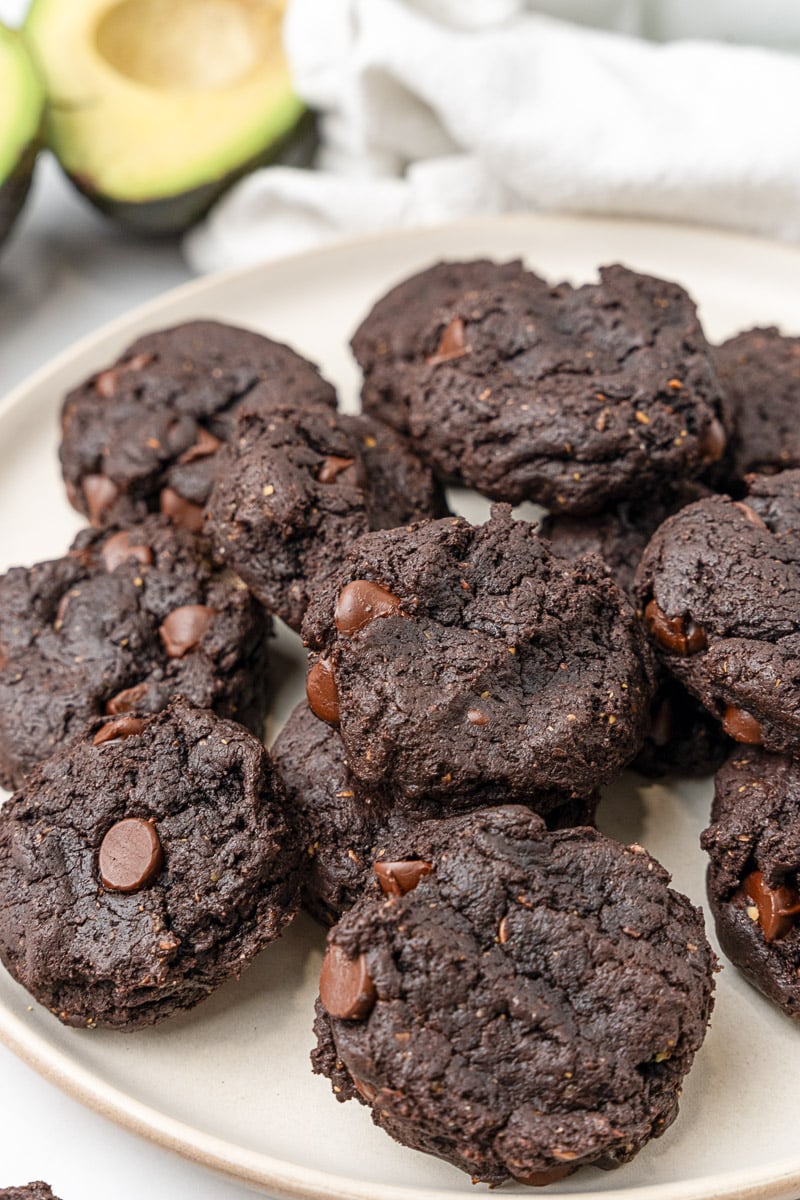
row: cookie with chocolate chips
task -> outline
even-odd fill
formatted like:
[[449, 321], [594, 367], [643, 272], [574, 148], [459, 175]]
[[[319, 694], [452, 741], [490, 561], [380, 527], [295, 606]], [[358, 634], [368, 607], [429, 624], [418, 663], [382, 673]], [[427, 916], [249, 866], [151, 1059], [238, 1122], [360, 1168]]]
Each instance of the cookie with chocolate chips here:
[[707, 880], [708, 896], [722, 950], [754, 986], [796, 1020], [800, 1020], [800, 764], [790, 756], [769, 754], [757, 748], [738, 748], [716, 776], [712, 823], [700, 839], [710, 859]]
[[211, 321], [196, 321], [145, 335], [132, 344], [116, 363], [90, 378], [66, 397], [62, 412], [61, 464], [70, 502], [96, 526], [127, 525], [159, 510], [180, 525], [197, 532], [202, 528], [204, 508], [216, 473], [216, 450], [231, 436], [237, 408], [261, 381], [270, 380], [287, 400], [309, 400], [335, 407], [335, 393], [315, 366], [284, 345], [251, 331]]
[[[363, 788], [349, 771], [341, 738], [335, 728], [317, 718], [304, 702], [297, 706], [280, 733], [272, 749], [273, 763], [288, 805], [301, 829], [306, 858], [303, 891], [303, 905], [321, 923], [329, 927], [349, 908], [366, 888], [378, 886], [372, 863], [385, 858], [385, 845], [422, 821], [451, 814], [459, 808], [457, 796], [440, 803], [421, 801], [415, 805], [390, 800], [382, 790]], [[593, 824], [597, 798], [594, 794], [551, 809], [546, 816], [549, 828]], [[530, 797], [530, 807], [536, 811], [536, 796]]]
[[59, 750], [32, 773], [21, 790], [0, 809], [0, 959], [17, 981], [67, 1025], [129, 1029], [153, 1023], [198, 1003], [220, 984], [239, 975], [261, 949], [278, 936], [297, 908], [299, 854], [265, 749], [244, 727], [178, 700], [156, 716], [133, 714], [95, 721], [74, 743]]
[[723, 464], [729, 486], [740, 489], [749, 473], [769, 474], [800, 466], [800, 426], [797, 421], [800, 410], [800, 338], [783, 336], [775, 327], [753, 329], [739, 334], [713, 350], [720, 383], [724, 390], [730, 413], [732, 432]]
[[341, 415], [325, 406], [279, 400], [270, 384], [255, 392], [238, 414], [235, 433], [218, 457], [219, 473], [208, 503], [208, 532], [220, 557], [235, 569], [262, 603], [292, 627], [298, 630], [312, 593], [337, 567], [352, 541], [370, 529], [390, 527], [447, 510], [430, 471], [422, 466], [398, 435], [367, 418]]
[[708, 497], [683, 509], [660, 527], [646, 549], [634, 583], [636, 598], [652, 640], [665, 667], [715, 714], [730, 737], [747, 744], [760, 744], [769, 750], [800, 752], [800, 681], [796, 667], [800, 650], [800, 470], [749, 478], [749, 495], [744, 503], [721, 496]]
[[[475, 282], [469, 282], [470, 263], [449, 270], [463, 281], [461, 293], [418, 280], [419, 300], [403, 317], [401, 301], [415, 292], [413, 279], [383, 300], [352, 343], [365, 369], [364, 409], [410, 432], [421, 453], [442, 478], [469, 485], [490, 498], [516, 503], [532, 499], [557, 512], [594, 513], [616, 500], [645, 493], [677, 478], [696, 476], [723, 455], [726, 439], [722, 393], [693, 302], [680, 286], [614, 266], [601, 269], [599, 285], [553, 285], [514, 264], [475, 264]], [[409, 331], [390, 339], [384, 330], [390, 313]], [[398, 383], [393, 391], [393, 365]]]
[[367, 788], [384, 787], [397, 801], [458, 799], [465, 807], [475, 798], [486, 804], [535, 795], [542, 812], [594, 791], [636, 755], [644, 733], [652, 690], [651, 661], [634, 613], [598, 558], [587, 557], [570, 564], [554, 556], [529, 522], [512, 520], [510, 510], [497, 506], [490, 521], [478, 528], [457, 517], [365, 535], [352, 547], [339, 571], [314, 595], [302, 629], [312, 652], [307, 684], [308, 703], [319, 718], [338, 724], [352, 774]]
[[420, 825], [386, 847], [386, 860], [376, 868], [386, 898], [366, 894], [329, 934], [317, 1006], [314, 1070], [329, 1077], [338, 1100], [361, 1099], [382, 1129], [403, 1144], [439, 1156], [481, 1181], [496, 1185], [510, 1179], [534, 1185], [552, 1182], [587, 1164], [616, 1167], [634, 1157], [649, 1139], [661, 1135], [676, 1117], [681, 1083], [703, 1041], [712, 1005], [714, 957], [705, 937], [701, 911], [668, 887], [669, 875], [639, 846], [627, 847], [590, 829], [547, 832], [541, 819], [523, 807], [504, 807]]
[[238, 720], [260, 735], [267, 707], [267, 647], [272, 623], [237, 576], [213, 563], [209, 544], [187, 531], [175, 528], [165, 517], [153, 516], [128, 531], [82, 531], [64, 558], [10, 570], [0, 578], [0, 785], [19, 788], [27, 772], [99, 714], [120, 715], [130, 710], [157, 711], [176, 693]]
[[[686, 505], [709, 494], [708, 489], [694, 482], [683, 482], [664, 490], [659, 496], [621, 502], [593, 516], [547, 515], [540, 524], [540, 535], [547, 537], [555, 552], [571, 559], [587, 553], [596, 553], [605, 561], [614, 579], [630, 596], [636, 569], [649, 540], [663, 521]], [[662, 675], [651, 709], [650, 726], [642, 749], [632, 767], [651, 778], [674, 772], [685, 775], [707, 775], [717, 769], [727, 757], [731, 743], [712, 714], [665, 670]]]

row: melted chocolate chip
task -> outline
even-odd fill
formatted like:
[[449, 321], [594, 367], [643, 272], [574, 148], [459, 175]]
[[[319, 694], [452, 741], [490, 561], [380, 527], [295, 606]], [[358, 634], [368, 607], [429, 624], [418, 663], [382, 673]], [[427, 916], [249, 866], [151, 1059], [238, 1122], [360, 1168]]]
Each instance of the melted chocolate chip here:
[[388, 896], [402, 896], [415, 889], [423, 877], [432, 871], [432, 864], [423, 860], [406, 860], [390, 862], [375, 862], [373, 868], [384, 894]]
[[113, 825], [106, 834], [101, 845], [99, 855], [99, 869], [101, 881], [106, 890], [123, 893], [137, 892], [154, 880], [163, 867], [163, 852], [154, 822], [138, 818], [126, 818]]
[[121, 531], [107, 539], [102, 546], [101, 555], [105, 569], [109, 572], [113, 572], [118, 566], [132, 559], [144, 566], [150, 566], [153, 561], [153, 555], [151, 550], [148, 546], [141, 544], [131, 544], [129, 531]]
[[730, 704], [725, 711], [722, 723], [723, 730], [731, 737], [741, 743], [753, 745], [760, 745], [762, 740], [761, 728], [759, 722], [747, 712]]
[[221, 444], [220, 440], [203, 427], [198, 427], [196, 442], [177, 458], [178, 465], [186, 465], [216, 453]]
[[734, 501], [733, 506], [743, 514], [748, 522], [754, 526], [763, 530], [767, 530], [767, 525], [757, 513], [749, 506], [742, 502]]
[[339, 719], [339, 702], [338, 691], [332, 666], [326, 658], [319, 658], [308, 673], [306, 684], [306, 693], [309, 706], [314, 714], [322, 720], [335, 725]]
[[726, 448], [727, 438], [723, 425], [717, 418], [713, 418], [700, 444], [700, 452], [703, 459], [710, 464], [720, 461]]
[[652, 637], [665, 649], [683, 656], [693, 655], [705, 649], [707, 645], [706, 632], [688, 616], [668, 617], [653, 598], [646, 606], [644, 614], [645, 623]]
[[106, 723], [94, 734], [93, 745], [98, 746], [110, 741], [122, 739], [139, 734], [144, 727], [144, 720], [136, 717], [123, 715], [112, 721]]
[[181, 658], [199, 643], [209, 628], [216, 613], [215, 609], [202, 605], [187, 605], [175, 609], [169, 614], [160, 627], [159, 633], [169, 658]]
[[115, 501], [119, 494], [119, 489], [113, 481], [103, 474], [86, 475], [82, 481], [82, 488], [91, 523], [95, 525], [100, 524], [102, 516]]
[[376, 988], [370, 976], [364, 954], [352, 959], [337, 945], [329, 944], [323, 963], [320, 976], [320, 998], [329, 1015], [335, 1018], [350, 1020], [363, 1020], [370, 1014], [376, 999]]
[[536, 1187], [549, 1185], [566, 1177], [576, 1169], [573, 1165], [565, 1164], [548, 1169], [525, 1174], [512, 1172], [514, 1179], [523, 1185]]
[[467, 711], [467, 720], [471, 725], [481, 727], [490, 724], [490, 717], [480, 709], [472, 708]]
[[734, 899], [739, 902], [755, 906], [758, 911], [758, 920], [766, 941], [770, 943], [788, 935], [795, 927], [797, 915], [800, 914], [800, 894], [796, 888], [785, 884], [771, 889], [765, 881], [761, 871], [756, 870], [749, 874], [735, 894]]
[[139, 707], [147, 694], [149, 686], [145, 683], [139, 683], [121, 691], [106, 703], [105, 710], [108, 715], [115, 715], [133, 710]]
[[160, 494], [160, 511], [171, 519], [174, 524], [191, 532], [198, 533], [203, 529], [204, 521], [204, 508], [185, 499], [171, 487], [165, 487]]
[[345, 636], [351, 636], [368, 625], [374, 619], [397, 614], [401, 607], [401, 600], [386, 588], [367, 580], [355, 580], [347, 585], [339, 595], [334, 615], [334, 619], [337, 630]]
[[434, 366], [457, 359], [465, 355], [469, 349], [466, 343], [464, 321], [456, 316], [447, 326], [443, 332], [438, 346], [434, 354], [427, 359], [428, 365]]
[[355, 459], [335, 456], [328, 456], [323, 461], [317, 473], [317, 478], [320, 483], [325, 484], [331, 484], [335, 483], [339, 475], [346, 471], [354, 465]]

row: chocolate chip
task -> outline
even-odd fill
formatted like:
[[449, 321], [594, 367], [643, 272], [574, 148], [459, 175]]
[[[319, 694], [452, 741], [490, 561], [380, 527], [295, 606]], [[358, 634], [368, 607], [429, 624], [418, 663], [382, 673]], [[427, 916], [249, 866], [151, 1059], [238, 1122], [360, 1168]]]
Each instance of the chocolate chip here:
[[126, 818], [113, 825], [106, 834], [101, 845], [99, 855], [99, 868], [101, 881], [106, 890], [123, 893], [135, 892], [145, 887], [156, 878], [163, 866], [163, 852], [154, 822], [138, 818]]
[[131, 359], [101, 373], [95, 378], [94, 385], [96, 392], [104, 399], [112, 399], [116, 393], [120, 378], [125, 374], [142, 370], [152, 361], [152, 355], [148, 354], [136, 355]]
[[423, 877], [431, 872], [433, 868], [431, 863], [423, 860], [406, 860], [389, 862], [375, 861], [373, 868], [384, 894], [388, 896], [402, 896], [415, 889]]
[[338, 691], [332, 666], [326, 658], [319, 658], [308, 673], [306, 684], [306, 693], [309, 706], [316, 716], [331, 724], [336, 724], [339, 719], [339, 704]]
[[105, 710], [107, 715], [115, 715], [133, 710], [139, 707], [147, 695], [148, 691], [148, 685], [142, 682], [121, 691], [106, 703]]
[[355, 580], [347, 585], [339, 595], [334, 615], [334, 619], [337, 631], [349, 637], [366, 626], [376, 618], [393, 615], [399, 612], [401, 605], [400, 599], [386, 588], [367, 580]]
[[800, 894], [796, 888], [785, 884], [772, 889], [765, 881], [761, 871], [757, 870], [749, 874], [735, 894], [734, 900], [742, 903], [754, 905], [758, 910], [758, 919], [766, 942], [770, 943], [788, 935], [795, 928], [797, 914], [800, 914]]
[[697, 653], [707, 648], [707, 639], [704, 629], [687, 616], [668, 617], [653, 598], [647, 605], [644, 612], [645, 623], [652, 637], [664, 648], [683, 657]]
[[749, 506], [743, 502], [734, 501], [733, 506], [743, 514], [748, 522], [754, 526], [763, 530], [767, 530], [767, 525], [757, 513]]
[[498, 941], [502, 944], [506, 944], [509, 938], [508, 921], [507, 916], [504, 916], [501, 920], [498, 927]]
[[199, 643], [207, 631], [216, 613], [215, 609], [202, 605], [186, 605], [173, 610], [160, 626], [159, 633], [169, 658], [181, 658]]
[[331, 484], [335, 483], [339, 475], [347, 470], [354, 465], [355, 459], [335, 456], [327, 456], [323, 461], [317, 473], [317, 478], [320, 483], [325, 484]]
[[465, 325], [461, 318], [455, 317], [447, 326], [443, 332], [438, 346], [434, 354], [427, 359], [428, 365], [434, 366], [457, 359], [468, 353], [465, 337]]
[[329, 944], [321, 969], [320, 980], [320, 998], [329, 1015], [335, 1018], [350, 1020], [363, 1020], [370, 1014], [376, 1000], [376, 990], [368, 970], [365, 955], [352, 959], [337, 944]]
[[139, 734], [144, 727], [144, 720], [135, 717], [123, 715], [112, 721], [106, 723], [94, 734], [93, 743], [96, 747], [112, 740], [122, 739]]
[[480, 709], [473, 708], [468, 710], [466, 715], [469, 723], [474, 726], [487, 726], [490, 722], [490, 717]]
[[144, 566], [150, 566], [153, 561], [153, 555], [151, 549], [143, 544], [131, 544], [129, 531], [121, 531], [107, 539], [102, 546], [101, 555], [106, 571], [112, 572], [120, 565], [132, 559]]
[[353, 1083], [356, 1089], [359, 1093], [368, 1103], [372, 1103], [376, 1097], [378, 1093], [377, 1089], [367, 1082], [359, 1079], [354, 1076]]
[[2, 645], [0, 645], [0, 671], [4, 669], [8, 661], [8, 657]]
[[716, 463], [722, 458], [727, 444], [727, 437], [724, 427], [717, 418], [713, 418], [700, 443], [700, 454], [706, 463]]
[[723, 730], [738, 742], [753, 745], [760, 745], [762, 740], [761, 728], [759, 723], [752, 715], [730, 704], [726, 709], [722, 722]]
[[187, 465], [201, 459], [215, 454], [221, 445], [221, 441], [204, 428], [200, 426], [197, 431], [197, 441], [178, 457], [177, 461], [179, 465]]
[[86, 475], [82, 481], [82, 488], [91, 522], [94, 526], [99, 524], [103, 515], [119, 496], [119, 489], [113, 481], [103, 474]]
[[171, 487], [165, 487], [160, 494], [160, 511], [172, 520], [174, 524], [191, 532], [197, 533], [203, 529], [204, 521], [204, 508], [187, 500]]

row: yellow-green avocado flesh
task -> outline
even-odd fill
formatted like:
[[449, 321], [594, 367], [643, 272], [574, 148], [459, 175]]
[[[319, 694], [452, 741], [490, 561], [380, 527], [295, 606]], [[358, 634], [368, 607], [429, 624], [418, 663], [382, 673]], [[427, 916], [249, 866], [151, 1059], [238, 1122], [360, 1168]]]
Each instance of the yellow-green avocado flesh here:
[[268, 162], [307, 126], [305, 107], [293, 92], [281, 37], [285, 0], [33, 0], [24, 30], [46, 82], [49, 98], [46, 139], [69, 177], [100, 209], [138, 231], [162, 234], [181, 232], [195, 222], [230, 184], [257, 165]]
[[44, 93], [32, 61], [19, 34], [0, 24], [0, 244], [6, 238], [23, 204], [29, 190], [35, 159], [38, 152], [44, 102]]

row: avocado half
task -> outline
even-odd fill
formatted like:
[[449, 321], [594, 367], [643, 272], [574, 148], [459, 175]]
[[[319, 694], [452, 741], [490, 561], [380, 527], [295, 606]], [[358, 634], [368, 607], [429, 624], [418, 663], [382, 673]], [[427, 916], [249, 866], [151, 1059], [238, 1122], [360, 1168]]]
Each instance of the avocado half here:
[[44, 92], [32, 61], [20, 35], [0, 24], [0, 244], [6, 238], [27, 196], [39, 147], [44, 103]]
[[203, 215], [222, 192], [246, 172], [275, 158], [306, 126], [304, 105], [293, 92], [282, 42], [283, 0], [33, 0], [25, 25], [26, 36], [46, 81], [48, 93], [47, 142], [74, 183], [98, 208], [138, 231], [162, 234], [182, 232]]

